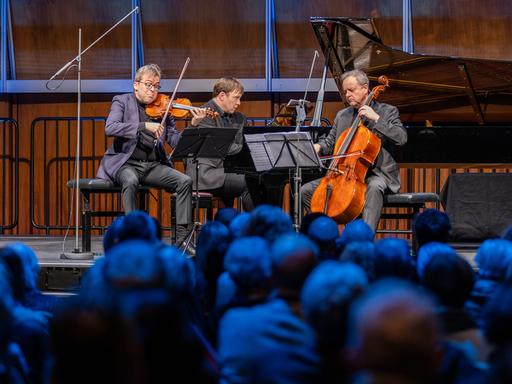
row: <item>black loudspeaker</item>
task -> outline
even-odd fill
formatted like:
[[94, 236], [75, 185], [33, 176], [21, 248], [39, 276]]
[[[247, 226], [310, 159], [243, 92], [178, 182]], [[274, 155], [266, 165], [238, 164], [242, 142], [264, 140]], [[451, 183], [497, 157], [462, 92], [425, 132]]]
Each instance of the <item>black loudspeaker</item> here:
[[504, 173], [462, 173], [450, 175], [441, 192], [441, 201], [452, 222], [452, 232], [451, 236], [453, 241], [481, 241], [486, 239], [500, 236], [504, 229], [512, 224], [512, 174]]

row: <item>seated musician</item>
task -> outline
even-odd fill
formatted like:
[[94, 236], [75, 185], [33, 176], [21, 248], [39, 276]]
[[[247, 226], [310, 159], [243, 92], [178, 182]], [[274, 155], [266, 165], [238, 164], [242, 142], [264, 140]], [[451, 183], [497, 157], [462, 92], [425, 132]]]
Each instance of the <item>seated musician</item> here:
[[160, 88], [161, 70], [156, 64], [148, 64], [138, 69], [133, 85], [134, 92], [115, 96], [106, 122], [105, 129], [106, 135], [114, 137], [113, 144], [105, 153], [97, 173], [98, 178], [110, 180], [121, 186], [123, 206], [126, 213], [137, 209], [136, 204], [137, 190], [139, 185], [148, 186], [168, 190], [177, 194], [176, 205], [177, 224], [176, 235], [178, 245], [182, 245], [192, 226], [192, 182], [190, 177], [174, 169], [168, 161], [164, 147], [163, 139], [172, 147], [176, 145], [181, 135], [175, 128], [175, 122], [170, 114], [165, 123], [153, 121], [147, 115], [145, 107], [156, 100]]
[[[400, 177], [398, 165], [388, 151], [392, 145], [404, 145], [407, 140], [407, 133], [400, 120], [398, 109], [388, 104], [372, 101], [370, 105], [364, 105], [369, 92], [369, 81], [367, 75], [358, 69], [342, 74], [342, 87], [345, 98], [350, 106], [338, 112], [329, 135], [314, 145], [317, 152], [321, 155], [331, 155], [337, 140], [345, 129], [350, 128], [357, 114], [362, 120], [363, 124], [381, 139], [382, 146], [373, 166], [368, 169], [366, 180], [366, 187], [365, 204], [362, 215], [363, 220], [375, 231], [378, 225], [383, 204], [383, 196], [387, 193], [397, 193], [400, 188]], [[303, 185], [301, 189], [303, 206], [306, 211], [310, 212], [310, 204], [312, 196], [320, 181], [319, 179]]]
[[[236, 111], [240, 104], [240, 100], [244, 91], [244, 87], [237, 79], [229, 77], [219, 79], [215, 84], [213, 90], [213, 98], [202, 106], [204, 109], [193, 112], [192, 127], [223, 127], [240, 128], [234, 140], [228, 151], [228, 155], [237, 153], [241, 150], [243, 143], [242, 131], [246, 121], [245, 115]], [[210, 158], [198, 158], [199, 165], [198, 190], [210, 192], [215, 196], [221, 197], [226, 206], [233, 206], [234, 197], [241, 196], [243, 209], [249, 212], [253, 207], [253, 201], [243, 174], [225, 173], [223, 160]], [[196, 181], [196, 166], [188, 159], [186, 172], [191, 178], [194, 184]], [[219, 113], [219, 118], [208, 117], [205, 112], [207, 108]]]

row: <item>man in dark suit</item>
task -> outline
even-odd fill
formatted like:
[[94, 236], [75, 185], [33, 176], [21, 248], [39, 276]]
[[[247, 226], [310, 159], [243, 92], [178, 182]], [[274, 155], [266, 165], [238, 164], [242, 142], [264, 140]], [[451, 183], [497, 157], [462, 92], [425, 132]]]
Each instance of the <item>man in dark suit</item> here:
[[[197, 111], [192, 120], [192, 127], [230, 127], [239, 129], [234, 141], [228, 150], [228, 154], [235, 154], [241, 150], [243, 143], [242, 130], [246, 121], [245, 115], [236, 111], [240, 104], [240, 100], [244, 91], [243, 85], [236, 78], [229, 77], [218, 80], [214, 85], [212, 99], [205, 104]], [[215, 196], [221, 197], [227, 206], [232, 206], [234, 197], [241, 196], [244, 210], [249, 212], [253, 207], [253, 201], [249, 192], [244, 174], [225, 173], [223, 160], [210, 158], [198, 158], [199, 167], [198, 184], [198, 190], [210, 192]], [[190, 159], [187, 163], [186, 173], [191, 177], [193, 183], [196, 183], [196, 166]], [[218, 118], [207, 117], [202, 108], [209, 108], [219, 114]]]
[[177, 244], [181, 246], [192, 226], [192, 181], [188, 176], [172, 168], [168, 160], [164, 146], [164, 139], [172, 148], [176, 145], [181, 135], [175, 128], [175, 121], [171, 116], [163, 123], [152, 121], [146, 113], [145, 106], [156, 100], [160, 88], [161, 70], [156, 64], [149, 64], [138, 69], [133, 85], [134, 92], [114, 97], [110, 112], [106, 122], [105, 129], [107, 136], [114, 137], [113, 144], [105, 153], [97, 173], [98, 178], [110, 180], [122, 186], [122, 194], [123, 206], [126, 213], [136, 209], [136, 197], [138, 186], [143, 185], [168, 190], [177, 194], [176, 204], [177, 226]]
[[[400, 120], [398, 109], [388, 104], [372, 101], [370, 105], [364, 105], [369, 92], [369, 80], [365, 73], [359, 70], [355, 70], [343, 73], [342, 84], [345, 100], [350, 106], [338, 112], [331, 130], [327, 137], [314, 145], [317, 152], [321, 155], [331, 155], [337, 140], [344, 130], [350, 127], [357, 115], [361, 116], [364, 125], [381, 139], [382, 146], [373, 166], [369, 168], [366, 179], [367, 188], [365, 198], [365, 205], [362, 215], [363, 220], [375, 231], [379, 221], [385, 193], [397, 193], [400, 188], [400, 180], [399, 167], [389, 152], [390, 148], [394, 145], [404, 145], [407, 140], [407, 133]], [[319, 184], [320, 178], [301, 187], [303, 207], [309, 212], [312, 195]]]

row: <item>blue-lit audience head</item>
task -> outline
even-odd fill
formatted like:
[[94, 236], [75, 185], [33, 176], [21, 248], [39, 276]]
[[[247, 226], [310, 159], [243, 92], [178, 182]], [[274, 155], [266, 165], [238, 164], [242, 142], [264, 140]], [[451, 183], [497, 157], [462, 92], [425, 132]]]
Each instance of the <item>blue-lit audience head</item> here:
[[311, 212], [306, 215], [302, 218], [300, 227], [299, 232], [303, 234], [308, 235], [309, 228], [312, 223], [312, 222], [321, 217], [329, 217], [325, 214], [320, 212]]
[[405, 240], [396, 238], [385, 238], [378, 241], [375, 246], [375, 257], [374, 262], [375, 274], [376, 280], [385, 277], [398, 277], [410, 280], [415, 280], [415, 266], [410, 253], [410, 249], [409, 245]]
[[426, 243], [435, 241], [436, 242], [446, 243], [448, 241], [451, 229], [451, 224], [449, 216], [445, 213], [435, 209], [427, 208], [416, 216], [413, 223], [413, 231], [419, 247]]
[[258, 236], [265, 239], [271, 243], [282, 234], [288, 233], [293, 231], [293, 227], [291, 219], [282, 209], [276, 206], [264, 204], [259, 206], [252, 211], [247, 230], [247, 236]]
[[484, 316], [484, 334], [489, 342], [497, 346], [512, 345], [512, 304], [512, 286], [507, 284], [506, 284], [499, 287], [493, 296], [489, 300], [484, 309], [483, 318]]
[[103, 245], [104, 253], [108, 252], [112, 247], [119, 243], [120, 239], [119, 238], [125, 216], [118, 216], [110, 225], [106, 231], [103, 237]]
[[4, 302], [6, 306], [10, 308], [14, 305], [14, 301], [12, 295], [11, 278], [9, 274], [9, 271], [5, 265], [0, 260], [0, 299]]
[[242, 212], [233, 219], [229, 225], [229, 231], [233, 239], [239, 238], [246, 235], [251, 217], [251, 214], [247, 212]]
[[271, 276], [271, 268], [270, 251], [267, 242], [263, 238], [253, 236], [237, 239], [231, 243], [224, 260], [224, 267], [239, 290], [246, 291], [253, 289], [266, 287]]
[[455, 254], [436, 254], [431, 257], [424, 267], [420, 280], [422, 285], [429, 291], [433, 293], [441, 305], [448, 307], [461, 308], [469, 298], [475, 282], [474, 272], [471, 266], [465, 259], [454, 253]]
[[512, 225], [511, 225], [505, 229], [501, 235], [501, 238], [507, 240], [512, 241]]
[[301, 292], [301, 306], [305, 319], [316, 330], [321, 346], [334, 346], [339, 347], [343, 345], [347, 330], [348, 311], [353, 299], [360, 295], [367, 286], [368, 282], [364, 272], [360, 267], [352, 263], [328, 260], [319, 264], [310, 274], [306, 280]]
[[502, 282], [505, 280], [507, 272], [512, 263], [512, 242], [502, 239], [491, 239], [483, 242], [479, 248], [475, 257], [475, 260], [479, 268], [478, 274], [480, 278], [491, 280], [498, 282]]
[[214, 222], [208, 222], [202, 227], [197, 243], [196, 258], [198, 266], [206, 275], [213, 274], [215, 280], [223, 269], [223, 264], [224, 256], [229, 245], [230, 239], [229, 231], [225, 225], [220, 222], [212, 221]]
[[225, 207], [227, 208], [222, 208], [217, 211], [214, 218], [214, 221], [219, 222], [223, 224], [228, 228], [231, 222], [240, 212], [234, 208], [230, 207]]
[[40, 268], [37, 257], [34, 251], [28, 246], [24, 244], [20, 243], [12, 243], [5, 247], [10, 249], [20, 258], [22, 265], [24, 273], [24, 279], [25, 289], [27, 293], [37, 291], [38, 289], [37, 285], [38, 283]]
[[375, 269], [374, 265], [375, 253], [375, 246], [373, 242], [365, 241], [361, 241], [359, 242], [353, 242], [348, 244], [345, 248], [340, 257], [340, 261], [352, 262], [359, 266], [364, 270], [369, 281], [375, 280]]
[[292, 294], [294, 291], [298, 295], [306, 278], [319, 262], [319, 250], [317, 245], [304, 234], [290, 233], [278, 237], [271, 248], [272, 266], [273, 275], [275, 283], [281, 290], [285, 290]]
[[165, 286], [163, 264], [161, 258], [157, 256], [157, 249], [154, 245], [143, 240], [126, 240], [112, 248], [105, 256], [104, 271], [106, 282], [112, 287], [120, 289], [141, 288], [161, 288]]
[[215, 304], [218, 309], [227, 305], [235, 298], [237, 291], [236, 285], [233, 281], [228, 272], [224, 271], [219, 277], [217, 281], [217, 288], [215, 300]]
[[307, 236], [316, 243], [320, 250], [320, 259], [333, 259], [337, 257], [336, 250], [336, 240], [339, 235], [339, 231], [337, 223], [332, 219], [328, 217], [319, 217], [310, 224]]
[[194, 291], [196, 282], [196, 274], [195, 267], [191, 260], [183, 255], [182, 252], [173, 246], [164, 246], [158, 248], [158, 257], [162, 260], [165, 277], [165, 283], [166, 287], [176, 298], [183, 297], [188, 297], [192, 295]]
[[80, 283], [80, 300], [85, 308], [93, 307], [96, 308], [108, 308], [111, 304], [111, 288], [105, 278], [105, 271], [106, 257], [101, 257], [96, 259], [94, 264], [89, 268]]
[[0, 261], [4, 266], [6, 270], [6, 276], [10, 286], [10, 290], [15, 301], [22, 304], [25, 304], [27, 296], [27, 291], [25, 285], [25, 274], [23, 262], [19, 255], [10, 247], [5, 247], [0, 249]]
[[336, 242], [337, 244], [338, 254], [341, 254], [344, 249], [349, 243], [354, 242], [366, 241], [373, 242], [374, 240], [374, 233], [370, 226], [361, 219], [357, 219], [347, 224], [346, 224], [344, 229], [340, 236]]
[[424, 268], [430, 261], [434, 256], [438, 255], [442, 256], [447, 255], [456, 255], [455, 251], [452, 247], [445, 243], [431, 242], [424, 245], [418, 250], [417, 263], [416, 268], [417, 270], [417, 274], [420, 279], [423, 277]]
[[154, 243], [158, 242], [157, 229], [153, 218], [143, 211], [132, 211], [126, 215], [122, 221], [121, 227], [119, 230], [119, 242], [138, 239]]
[[392, 279], [385, 279], [373, 284], [351, 308], [349, 337], [353, 338], [352, 342], [357, 354], [370, 376], [370, 382], [379, 382], [378, 376], [381, 376], [391, 382], [432, 383], [439, 367], [439, 359], [440, 337], [439, 325], [432, 301], [416, 287], [402, 280]]

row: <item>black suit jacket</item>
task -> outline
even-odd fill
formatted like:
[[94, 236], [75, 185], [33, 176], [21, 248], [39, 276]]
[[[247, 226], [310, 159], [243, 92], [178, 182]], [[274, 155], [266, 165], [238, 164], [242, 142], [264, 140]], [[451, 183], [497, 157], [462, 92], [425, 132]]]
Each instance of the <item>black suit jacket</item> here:
[[[398, 109], [396, 107], [383, 103], [374, 102], [370, 105], [380, 117], [377, 122], [369, 122], [365, 124], [372, 131], [382, 140], [382, 146], [374, 165], [368, 175], [372, 173], [382, 177], [385, 181], [387, 186], [392, 192], [397, 193], [400, 188], [400, 176], [398, 164], [394, 160], [389, 151], [393, 145], [404, 145], [407, 141], [407, 133], [400, 120]], [[356, 114], [354, 107], [348, 107], [338, 112], [331, 130], [326, 138], [318, 141], [321, 147], [320, 155], [332, 155], [337, 140], [344, 130], [351, 126]]]
[[[212, 99], [202, 106], [204, 108], [209, 108], [219, 113], [219, 118], [215, 118], [205, 117], [197, 127], [226, 127], [239, 129], [228, 151], [229, 155], [235, 154], [241, 150], [243, 145], [243, 128], [246, 122], [246, 118], [244, 114], [236, 112], [228, 117], [223, 118], [224, 113], [216, 103]], [[222, 159], [204, 158], [198, 158], [199, 167], [198, 190], [213, 190], [222, 187], [225, 181], [224, 163]], [[196, 172], [195, 165], [189, 158], [186, 163], [186, 174], [191, 177], [195, 189], [196, 177]], [[229, 122], [225, 121], [229, 118]]]

